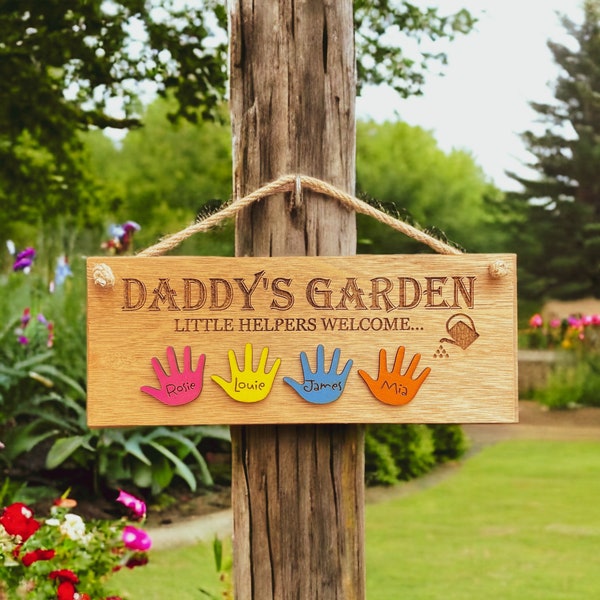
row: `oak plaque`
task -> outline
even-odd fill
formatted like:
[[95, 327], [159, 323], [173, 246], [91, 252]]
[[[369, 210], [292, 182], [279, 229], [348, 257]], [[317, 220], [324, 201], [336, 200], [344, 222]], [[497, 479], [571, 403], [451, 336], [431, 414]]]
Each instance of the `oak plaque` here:
[[[424, 255], [394, 256], [224, 258], [220, 257], [88, 258], [88, 423], [90, 427], [154, 425], [326, 423], [426, 423], [517, 422], [516, 260], [515, 255], [469, 254], [457, 256]], [[116, 283], [111, 287], [94, 284], [93, 271], [99, 262], [110, 266]], [[508, 275], [493, 278], [489, 267], [500, 261], [507, 267]]]

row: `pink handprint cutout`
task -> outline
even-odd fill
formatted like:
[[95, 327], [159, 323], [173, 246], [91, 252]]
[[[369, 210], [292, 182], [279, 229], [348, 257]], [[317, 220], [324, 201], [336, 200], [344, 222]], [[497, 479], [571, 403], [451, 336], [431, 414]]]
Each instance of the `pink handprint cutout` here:
[[173, 347], [168, 347], [166, 351], [170, 374], [168, 376], [157, 357], [152, 358], [151, 362], [161, 387], [157, 388], [143, 385], [140, 389], [164, 404], [174, 406], [186, 404], [194, 400], [200, 395], [203, 385], [203, 376], [205, 360], [205, 354], [199, 355], [196, 370], [192, 370], [191, 363], [191, 347], [187, 345], [184, 349], [184, 362], [183, 371], [180, 371]]

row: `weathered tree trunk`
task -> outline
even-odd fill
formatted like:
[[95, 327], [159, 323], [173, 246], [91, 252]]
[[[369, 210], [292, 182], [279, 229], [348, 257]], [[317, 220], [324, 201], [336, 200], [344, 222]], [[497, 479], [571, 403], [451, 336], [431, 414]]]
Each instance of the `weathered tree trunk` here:
[[[234, 577], [237, 600], [300, 600], [364, 599], [364, 485], [363, 430], [362, 426], [334, 425], [275, 426], [242, 426], [232, 428], [233, 449]], [[352, 0], [231, 0], [229, 9], [230, 27], [231, 110], [234, 139], [234, 194], [239, 198], [281, 175], [294, 173], [319, 177], [353, 194], [355, 169], [355, 75]], [[304, 190], [300, 196], [288, 194], [260, 201], [239, 215], [236, 225], [236, 252], [237, 256], [334, 255], [354, 254], [356, 243], [355, 216], [334, 201]]]

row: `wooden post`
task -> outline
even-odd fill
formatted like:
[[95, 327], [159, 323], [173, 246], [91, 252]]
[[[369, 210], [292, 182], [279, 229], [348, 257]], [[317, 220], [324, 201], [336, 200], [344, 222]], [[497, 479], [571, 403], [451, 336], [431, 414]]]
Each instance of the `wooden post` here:
[[[328, 425], [274, 426], [238, 426], [232, 428], [233, 458], [232, 488], [234, 521], [234, 579], [237, 600], [308, 600], [363, 599], [365, 595], [364, 570], [364, 431], [361, 425]], [[234, 141], [234, 195], [239, 198], [279, 176], [290, 173], [313, 175], [353, 194], [355, 173], [355, 73], [352, 0], [281, 0], [275, 1], [233, 0], [229, 3], [231, 110]], [[331, 200], [305, 191], [262, 201], [245, 210], [236, 222], [236, 256], [354, 255], [356, 243], [355, 215]]]

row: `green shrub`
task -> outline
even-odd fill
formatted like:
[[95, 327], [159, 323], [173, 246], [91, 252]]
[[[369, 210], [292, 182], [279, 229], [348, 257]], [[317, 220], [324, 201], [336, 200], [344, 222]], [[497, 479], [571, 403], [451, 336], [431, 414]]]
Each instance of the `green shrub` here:
[[396, 465], [391, 451], [390, 446], [380, 441], [373, 435], [368, 432], [365, 438], [365, 482], [367, 486], [384, 485], [392, 485], [398, 481], [399, 474], [399, 470]]
[[151, 495], [160, 493], [179, 476], [193, 491], [200, 485], [211, 486], [214, 480], [197, 445], [204, 439], [214, 439], [225, 445], [229, 444], [229, 429], [221, 427], [192, 427], [178, 428], [156, 427], [89, 430], [86, 421], [86, 308], [84, 261], [74, 261], [73, 275], [51, 294], [42, 276], [34, 274], [13, 273], [0, 279], [0, 432], [0, 440], [7, 446], [0, 454], [4, 477], [15, 481], [16, 490], [20, 481], [36, 481], [26, 488], [27, 498], [46, 488], [50, 496], [56, 494], [50, 483], [78, 481], [95, 492], [106, 487], [136, 487]]
[[460, 425], [451, 424], [445, 425], [429, 425], [433, 437], [434, 449], [434, 454], [437, 463], [441, 463], [459, 459], [468, 450], [468, 442]]
[[365, 440], [365, 473], [367, 485], [390, 485], [399, 480], [409, 480], [423, 475], [442, 462], [456, 459], [463, 455], [467, 447], [466, 437], [459, 425], [431, 425], [409, 424], [398, 425], [388, 424], [368, 425]]
[[559, 364], [550, 372], [545, 387], [534, 390], [533, 398], [537, 401], [552, 409], [566, 409], [577, 405], [592, 406], [600, 406], [600, 355], [590, 355], [567, 363]]

